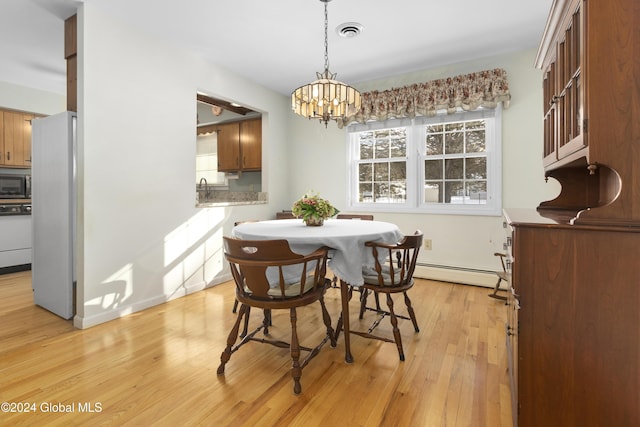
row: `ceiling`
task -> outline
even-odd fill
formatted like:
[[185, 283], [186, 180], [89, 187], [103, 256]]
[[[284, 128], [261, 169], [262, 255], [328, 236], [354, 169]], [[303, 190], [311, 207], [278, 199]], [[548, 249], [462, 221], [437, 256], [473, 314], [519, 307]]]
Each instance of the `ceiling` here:
[[[318, 0], [173, 0], [1, 0], [0, 33], [1, 81], [65, 94], [65, 65], [63, 57], [63, 20], [73, 14], [79, 3], [91, 4], [146, 33], [197, 52], [206, 59], [282, 94], [289, 95], [293, 89], [315, 79], [315, 73], [324, 69], [324, 3]], [[448, 0], [333, 0], [328, 3], [330, 71], [339, 73], [336, 78], [358, 88], [356, 83], [536, 47], [540, 41], [552, 0]], [[345, 22], [359, 22], [364, 28], [359, 37], [341, 38], [334, 29]]]

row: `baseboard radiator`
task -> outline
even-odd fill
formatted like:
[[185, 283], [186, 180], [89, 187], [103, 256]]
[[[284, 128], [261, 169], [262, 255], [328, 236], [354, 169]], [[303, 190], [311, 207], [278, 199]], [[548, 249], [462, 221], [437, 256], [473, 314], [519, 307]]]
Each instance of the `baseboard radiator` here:
[[[494, 288], [497, 280], [497, 277], [494, 271], [483, 270], [460, 267], [421, 263], [417, 263], [414, 276], [418, 278], [447, 282], [464, 284]], [[501, 287], [506, 289], [506, 283], [502, 282]]]

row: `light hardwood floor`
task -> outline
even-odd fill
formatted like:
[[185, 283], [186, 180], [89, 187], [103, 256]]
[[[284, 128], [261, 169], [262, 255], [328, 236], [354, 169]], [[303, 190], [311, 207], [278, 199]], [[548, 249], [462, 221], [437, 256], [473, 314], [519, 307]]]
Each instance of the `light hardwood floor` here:
[[[512, 426], [504, 335], [505, 308], [502, 302], [487, 297], [488, 289], [419, 279], [411, 292], [421, 331], [415, 335], [409, 321], [400, 321], [407, 361], [399, 362], [395, 345], [352, 336], [353, 365], [344, 363], [344, 343], [341, 336], [336, 349], [326, 345], [302, 372], [302, 395], [293, 395], [288, 350], [251, 342], [232, 356], [223, 377], [215, 374], [232, 320], [233, 286], [230, 282], [85, 330], [76, 330], [67, 322], [32, 304], [29, 271], [0, 276], [0, 401], [18, 405], [29, 404], [34, 413], [0, 413], [0, 425], [49, 425], [284, 426]], [[299, 310], [298, 323], [302, 344], [320, 340], [323, 330], [317, 306]], [[287, 338], [289, 334], [288, 312], [275, 312], [271, 336]], [[339, 311], [339, 290], [329, 289], [325, 298], [335, 326]], [[352, 328], [359, 326], [354, 295], [351, 320]], [[387, 318], [378, 330], [390, 332]], [[51, 412], [56, 409], [73, 410], [69, 413]]]

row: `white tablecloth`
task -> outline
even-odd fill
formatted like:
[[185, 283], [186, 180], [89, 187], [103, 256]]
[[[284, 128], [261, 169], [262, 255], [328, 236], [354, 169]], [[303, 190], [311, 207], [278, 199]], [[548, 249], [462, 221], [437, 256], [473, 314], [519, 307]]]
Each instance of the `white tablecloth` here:
[[395, 224], [378, 221], [374, 221], [331, 219], [325, 221], [323, 226], [316, 227], [304, 225], [301, 219], [289, 219], [242, 223], [232, 229], [232, 236], [247, 240], [259, 240], [286, 239], [294, 253], [307, 254], [322, 246], [333, 248], [330, 254], [329, 267], [339, 278], [354, 286], [361, 286], [364, 282], [362, 271], [363, 266], [373, 268], [374, 262], [370, 248], [365, 247], [364, 243], [368, 241], [377, 241], [387, 243], [394, 243], [402, 239], [403, 235]]

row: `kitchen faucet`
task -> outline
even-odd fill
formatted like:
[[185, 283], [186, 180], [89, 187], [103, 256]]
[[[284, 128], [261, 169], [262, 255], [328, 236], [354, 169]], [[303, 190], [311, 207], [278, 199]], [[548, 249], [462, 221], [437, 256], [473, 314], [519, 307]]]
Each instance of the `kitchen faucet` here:
[[198, 190], [201, 191], [203, 182], [204, 180], [205, 192], [204, 190], [205, 200], [209, 198], [209, 194], [210, 195], [207, 181], [205, 177], [202, 177], [199, 182], [198, 186]]

